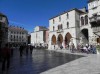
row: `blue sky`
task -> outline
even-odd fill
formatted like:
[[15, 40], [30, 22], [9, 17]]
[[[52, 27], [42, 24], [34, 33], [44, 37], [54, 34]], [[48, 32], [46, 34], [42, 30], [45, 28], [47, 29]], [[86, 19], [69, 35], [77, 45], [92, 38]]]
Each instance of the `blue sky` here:
[[23, 27], [29, 31], [30, 32], [32, 32], [34, 27], [38, 25], [40, 26], [44, 26], [48, 27], [49, 25], [49, 19], [54, 16], [55, 16], [60, 13], [64, 11], [66, 11], [73, 8], [80, 8], [87, 7], [87, 0], [0, 0], [0, 12], [5, 13], [3, 14], [7, 15], [9, 21], [11, 25], [14, 25]]

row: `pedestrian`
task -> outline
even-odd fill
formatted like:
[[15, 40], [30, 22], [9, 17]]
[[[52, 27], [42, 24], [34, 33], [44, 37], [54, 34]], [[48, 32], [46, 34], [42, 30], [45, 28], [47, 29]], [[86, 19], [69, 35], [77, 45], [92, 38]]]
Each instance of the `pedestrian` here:
[[10, 49], [11, 49], [11, 56], [13, 56], [13, 51], [14, 49], [12, 45]]
[[55, 46], [54, 44], [54, 48], [55, 50]]
[[33, 46], [30, 46], [30, 54], [32, 54], [33, 48]]
[[29, 47], [28, 44], [25, 49], [26, 49], [26, 55], [28, 55], [28, 51]]
[[[2, 71], [4, 71], [7, 67], [7, 71], [9, 69], [10, 65], [10, 60], [11, 54], [11, 50], [8, 46], [8, 43], [7, 45], [6, 43], [4, 48], [2, 48], [2, 58], [3, 56], [2, 65]], [[7, 65], [6, 66], [6, 64], [7, 64]]]
[[20, 57], [22, 57], [24, 47], [22, 46], [21, 45], [19, 49], [20, 53]]

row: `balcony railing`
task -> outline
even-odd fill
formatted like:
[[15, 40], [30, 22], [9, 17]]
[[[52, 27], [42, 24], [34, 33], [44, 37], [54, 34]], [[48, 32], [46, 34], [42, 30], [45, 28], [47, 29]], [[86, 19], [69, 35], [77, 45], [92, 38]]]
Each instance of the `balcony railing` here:
[[63, 29], [59, 29], [58, 31], [57, 29], [57, 33], [59, 33], [63, 32]]
[[100, 27], [93, 27], [92, 30], [93, 28], [93, 32], [100, 32]]
[[100, 21], [100, 15], [96, 15], [98, 16], [94, 16], [90, 18], [90, 23], [91, 23], [95, 22]]
[[97, 22], [100, 23], [100, 14], [97, 18]]
[[90, 18], [90, 23], [95, 22], [96, 22], [96, 18], [95, 17], [93, 18], [94, 17]]

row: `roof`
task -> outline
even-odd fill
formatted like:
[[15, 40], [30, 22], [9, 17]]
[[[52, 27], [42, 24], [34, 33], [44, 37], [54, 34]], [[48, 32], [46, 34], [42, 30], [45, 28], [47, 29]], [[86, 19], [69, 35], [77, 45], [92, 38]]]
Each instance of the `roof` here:
[[28, 31], [21, 27], [10, 26], [7, 28], [11, 31], [13, 31], [16, 32], [14, 31], [21, 32], [28, 32]]
[[49, 29], [44, 26], [39, 26], [39, 29], [42, 30], [47, 30]]
[[63, 12], [49, 19], [49, 20], [59, 16], [69, 12], [74, 10], [80, 13], [84, 13], [84, 12], [76, 8], [73, 8], [73, 9], [66, 11]]

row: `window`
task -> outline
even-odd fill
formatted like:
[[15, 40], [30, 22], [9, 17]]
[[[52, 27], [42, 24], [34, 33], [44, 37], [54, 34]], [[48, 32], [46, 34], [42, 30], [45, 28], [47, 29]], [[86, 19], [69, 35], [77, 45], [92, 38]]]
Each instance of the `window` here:
[[53, 18], [53, 23], [54, 25], [55, 21]]
[[66, 16], [68, 20], [69, 18], [69, 14], [67, 12]]
[[55, 28], [53, 25], [53, 30], [54, 32]]
[[69, 28], [69, 22], [67, 22], [67, 28]]
[[61, 27], [60, 29], [62, 29], [62, 25], [63, 24], [60, 25]]
[[84, 19], [85, 18], [81, 17], [81, 24], [83, 27], [84, 23]]
[[12, 34], [11, 37], [12, 39]]
[[58, 26], [58, 30], [62, 29], [63, 28], [62, 25], [63, 24], [59, 25]]
[[59, 16], [59, 23], [61, 20], [61, 16]]
[[85, 25], [89, 24], [88, 23], [88, 16], [86, 14], [85, 19]]
[[58, 26], [58, 31], [59, 29], [59, 24]]

